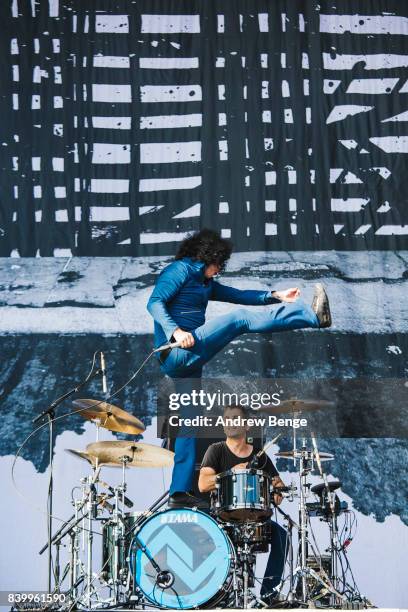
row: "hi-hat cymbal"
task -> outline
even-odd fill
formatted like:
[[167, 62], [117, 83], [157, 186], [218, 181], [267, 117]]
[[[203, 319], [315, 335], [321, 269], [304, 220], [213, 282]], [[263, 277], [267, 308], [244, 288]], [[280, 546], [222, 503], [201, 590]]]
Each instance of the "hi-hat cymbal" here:
[[281, 401], [280, 405], [271, 405], [263, 406], [258, 411], [270, 415], [276, 415], [292, 413], [302, 413], [334, 408], [335, 404], [334, 402], [325, 400], [309, 399], [298, 399], [294, 398]]
[[105, 428], [112, 431], [136, 435], [145, 431], [145, 427], [140, 420], [126, 411], [112, 404], [102, 401], [94, 399], [77, 399], [72, 402], [74, 407], [82, 410], [77, 413], [87, 420], [98, 420], [101, 427]]
[[[85, 451], [80, 451], [76, 449], [65, 449], [65, 451], [74, 456], [81, 459], [85, 460], [95, 468], [98, 463], [96, 457], [89, 453]], [[102, 465], [109, 467], [113, 467], [117, 468], [122, 466], [115, 462], [115, 463], [106, 462]], [[99, 461], [99, 465], [101, 465], [100, 463]]]
[[65, 453], [66, 452], [78, 458], [85, 460], [92, 465], [95, 465], [95, 458], [90, 455], [86, 452], [75, 449], [65, 449]]
[[[306, 453], [308, 460], [315, 457], [314, 451], [305, 451], [301, 449], [294, 450], [282, 451], [275, 454], [276, 457], [286, 459], [291, 459], [295, 458], [296, 459], [301, 457], [302, 453]], [[319, 452], [319, 454], [321, 461], [329, 461], [334, 459], [334, 455], [329, 453]]]
[[[324, 483], [319, 483], [311, 487], [311, 491], [316, 494], [321, 496], [323, 492], [327, 490], [326, 484]], [[331, 492], [336, 490], [342, 486], [342, 482], [338, 480], [334, 481], [329, 481], [328, 484], [329, 491]]]
[[168, 467], [173, 465], [173, 461], [174, 453], [166, 449], [151, 444], [129, 441], [101, 441], [88, 444], [86, 448], [86, 454], [93, 457], [98, 463], [98, 465], [118, 466], [122, 466], [126, 457], [126, 467]]

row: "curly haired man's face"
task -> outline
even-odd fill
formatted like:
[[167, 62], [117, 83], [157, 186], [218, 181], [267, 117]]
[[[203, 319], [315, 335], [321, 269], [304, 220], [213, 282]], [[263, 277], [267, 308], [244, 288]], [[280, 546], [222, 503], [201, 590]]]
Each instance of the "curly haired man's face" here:
[[216, 264], [211, 264], [205, 268], [204, 275], [206, 279], [209, 279], [217, 275], [220, 271], [220, 267]]

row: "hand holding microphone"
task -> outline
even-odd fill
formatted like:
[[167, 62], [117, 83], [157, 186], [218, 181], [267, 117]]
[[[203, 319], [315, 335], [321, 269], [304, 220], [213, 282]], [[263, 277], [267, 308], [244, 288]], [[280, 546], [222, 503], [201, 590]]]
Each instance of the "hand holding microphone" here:
[[173, 332], [173, 336], [177, 342], [171, 342], [163, 345], [155, 349], [154, 352], [160, 352], [169, 349], [178, 347], [187, 349], [193, 347], [195, 342], [193, 335], [189, 332], [184, 331], [178, 328]]
[[173, 332], [173, 336], [177, 343], [181, 348], [188, 349], [193, 347], [195, 342], [193, 335], [189, 332], [183, 330], [178, 328]]

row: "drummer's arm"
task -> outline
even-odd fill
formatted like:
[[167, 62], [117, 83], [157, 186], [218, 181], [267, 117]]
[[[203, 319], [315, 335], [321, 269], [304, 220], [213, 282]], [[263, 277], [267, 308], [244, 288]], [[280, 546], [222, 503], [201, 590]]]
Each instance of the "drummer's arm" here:
[[[283, 482], [279, 476], [274, 476], [272, 479], [272, 485], [274, 489], [278, 489], [285, 486], [284, 482]], [[278, 493], [274, 493], [274, 501], [275, 505], [279, 505], [282, 503], [283, 497]]]
[[202, 493], [210, 492], [216, 488], [216, 481], [217, 475], [214, 469], [210, 467], [204, 467], [200, 469], [198, 484], [199, 491]]

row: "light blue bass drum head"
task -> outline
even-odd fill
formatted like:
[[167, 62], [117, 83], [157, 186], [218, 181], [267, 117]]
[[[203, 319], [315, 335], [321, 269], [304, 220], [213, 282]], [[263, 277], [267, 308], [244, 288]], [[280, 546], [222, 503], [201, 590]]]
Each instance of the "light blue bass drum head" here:
[[[208, 515], [200, 511], [184, 509], [171, 509], [155, 514], [144, 522], [132, 540], [129, 558], [130, 567], [135, 583], [150, 602], [163, 608], [184, 609], [199, 607], [213, 600], [223, 589], [229, 583], [230, 575], [232, 546], [228, 537], [215, 521]], [[164, 588], [156, 583], [157, 572], [148, 557], [154, 560], [161, 570], [170, 572], [174, 580], [170, 588]], [[146, 552], [141, 551], [142, 547], [146, 547]]]

